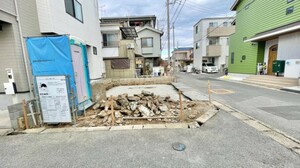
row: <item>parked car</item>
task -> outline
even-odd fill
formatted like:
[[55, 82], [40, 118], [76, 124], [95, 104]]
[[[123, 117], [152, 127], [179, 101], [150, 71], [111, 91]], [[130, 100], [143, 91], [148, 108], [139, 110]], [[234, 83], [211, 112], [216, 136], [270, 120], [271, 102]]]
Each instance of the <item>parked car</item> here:
[[217, 73], [218, 71], [218, 67], [213, 64], [214, 63], [207, 62], [205, 63], [203, 63], [202, 66], [202, 72], [211, 73]]

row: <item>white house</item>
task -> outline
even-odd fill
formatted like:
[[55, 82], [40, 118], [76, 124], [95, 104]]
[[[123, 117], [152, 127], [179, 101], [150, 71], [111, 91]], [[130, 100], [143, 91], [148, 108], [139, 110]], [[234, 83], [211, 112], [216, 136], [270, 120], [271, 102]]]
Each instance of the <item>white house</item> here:
[[235, 19], [234, 18], [228, 17], [219, 17], [217, 18], [204, 18], [199, 21], [194, 25], [193, 30], [194, 57], [194, 67], [199, 70], [202, 70], [202, 62], [211, 62], [215, 64], [221, 70], [226, 67], [227, 67], [227, 63], [229, 51], [229, 36], [235, 32], [235, 26], [232, 26], [231, 22]]
[[[28, 56], [25, 45], [24, 37], [59, 35], [69, 35], [69, 37], [86, 45], [87, 49], [88, 64], [89, 70], [89, 76], [92, 81], [101, 78], [105, 70], [101, 53], [101, 36], [99, 24], [98, 0], [42, 0], [0, 0], [0, 57], [0, 84], [8, 82], [8, 80], [5, 68], [12, 68], [13, 70], [17, 91], [17, 95], [28, 95], [28, 93], [32, 88], [33, 81], [32, 79], [30, 70], [31, 68], [28, 62]], [[20, 96], [13, 102], [8, 100], [6, 104], [18, 103], [24, 96]], [[4, 87], [0, 87], [0, 93], [4, 93]]]
[[[110, 60], [115, 59], [122, 57], [131, 57], [128, 51], [133, 52], [134, 58], [135, 69], [141, 69], [141, 72], [146, 73], [146, 66], [149, 74], [153, 66], [159, 66], [159, 60], [161, 56], [161, 37], [164, 33], [159, 30], [155, 29], [156, 23], [156, 18], [154, 14], [149, 16], [142, 16], [120, 17], [104, 17], [100, 19], [100, 24], [103, 41], [102, 44], [103, 57], [105, 60], [107, 66], [106, 71], [113, 71], [109, 66], [110, 64]], [[131, 65], [128, 74], [126, 69], [123, 73], [106, 72], [107, 77], [135, 77]]]

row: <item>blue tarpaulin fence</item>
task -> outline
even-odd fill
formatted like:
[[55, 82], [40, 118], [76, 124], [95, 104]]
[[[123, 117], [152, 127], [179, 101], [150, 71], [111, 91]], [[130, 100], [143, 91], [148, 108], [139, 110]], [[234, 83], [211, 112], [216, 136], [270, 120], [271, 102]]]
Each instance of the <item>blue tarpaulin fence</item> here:
[[76, 95], [76, 89], [75, 80], [70, 49], [69, 36], [56, 36], [54, 37], [32, 37], [26, 38], [26, 43], [29, 56], [30, 62], [32, 69], [32, 75], [35, 76], [63, 75], [69, 76], [70, 87], [74, 91], [74, 95]]

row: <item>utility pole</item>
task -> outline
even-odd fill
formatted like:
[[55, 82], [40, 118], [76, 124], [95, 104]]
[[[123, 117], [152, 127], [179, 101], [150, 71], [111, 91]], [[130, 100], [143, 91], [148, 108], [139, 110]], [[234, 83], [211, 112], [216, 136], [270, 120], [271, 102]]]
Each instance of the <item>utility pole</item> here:
[[175, 49], [175, 31], [174, 22], [172, 23], [173, 33], [173, 52]]
[[169, 17], [170, 13], [169, 15], [170, 10], [169, 12], [170, 8], [169, 10], [170, 0], [167, 0], [167, 27], [168, 41], [168, 60], [169, 66], [171, 62], [170, 57], [170, 15]]

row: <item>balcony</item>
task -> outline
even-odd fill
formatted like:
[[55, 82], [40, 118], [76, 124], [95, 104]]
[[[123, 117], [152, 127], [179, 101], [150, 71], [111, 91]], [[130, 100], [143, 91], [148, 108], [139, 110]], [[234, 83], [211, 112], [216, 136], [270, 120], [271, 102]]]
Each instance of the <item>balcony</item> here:
[[229, 36], [235, 32], [235, 26], [231, 26], [227, 27], [209, 27], [207, 30], [207, 32], [208, 36], [206, 37], [222, 37]]
[[102, 42], [103, 49], [104, 48], [118, 48], [119, 46], [119, 41], [106, 41]]
[[206, 49], [207, 49], [207, 53], [206, 57], [216, 57], [221, 56], [222, 46], [220, 45], [208, 45]]

